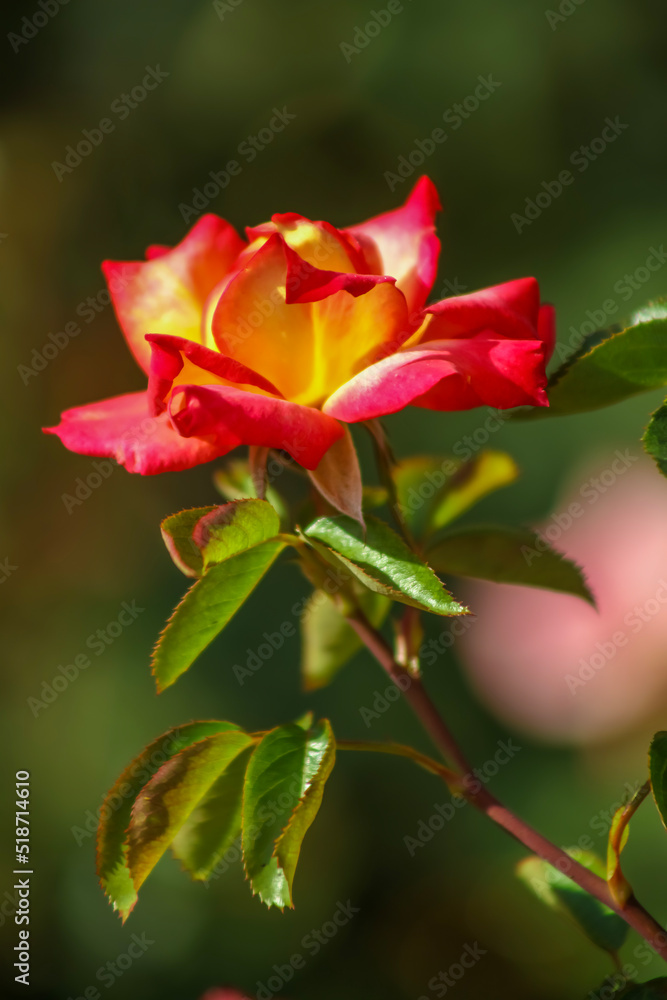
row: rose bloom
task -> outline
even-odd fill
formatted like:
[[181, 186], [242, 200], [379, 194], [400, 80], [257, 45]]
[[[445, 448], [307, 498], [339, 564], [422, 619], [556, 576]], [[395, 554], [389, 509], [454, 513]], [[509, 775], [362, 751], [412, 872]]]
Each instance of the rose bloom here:
[[204, 215], [176, 247], [150, 246], [143, 262], [104, 262], [103, 268], [120, 325], [132, 352], [149, 379], [147, 389], [68, 410], [58, 427], [50, 428], [72, 452], [114, 458], [132, 472], [146, 474], [185, 469], [216, 458], [243, 444], [282, 449], [306, 469], [316, 469], [325, 454], [345, 434], [344, 425], [390, 414], [410, 405], [441, 411], [464, 410], [483, 405], [502, 408], [545, 404], [545, 365], [554, 343], [553, 308], [541, 304], [536, 279], [520, 279], [424, 307], [436, 276], [440, 246], [433, 220], [441, 205], [430, 179], [422, 177], [402, 207], [345, 230], [292, 213], [274, 215], [270, 221], [249, 229], [244, 241], [229, 223], [213, 215]]
[[603, 463], [590, 463], [540, 532], [583, 569], [598, 604], [598, 611], [582, 600], [562, 593], [513, 586], [474, 582], [465, 595], [477, 616], [458, 646], [478, 693], [494, 713], [513, 726], [552, 742], [584, 744], [612, 739], [622, 733], [655, 728], [653, 716], [663, 719], [667, 703], [667, 673], [665, 669], [667, 638], [667, 483], [647, 460], [639, 459], [635, 450], [602, 458]]

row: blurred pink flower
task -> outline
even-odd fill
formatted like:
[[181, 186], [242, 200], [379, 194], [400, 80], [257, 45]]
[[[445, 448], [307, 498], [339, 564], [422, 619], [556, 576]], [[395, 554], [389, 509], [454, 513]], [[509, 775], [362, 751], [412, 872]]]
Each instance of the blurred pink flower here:
[[232, 988], [217, 988], [213, 988], [208, 990], [199, 1000], [251, 1000], [248, 996], [237, 990]]
[[[467, 597], [479, 619], [461, 640], [461, 655], [477, 690], [489, 707], [509, 724], [552, 741], [587, 743], [605, 740], [623, 731], [636, 729], [667, 704], [667, 483], [637, 450], [614, 452], [594, 474], [590, 465], [539, 532], [557, 548], [583, 567], [598, 602], [599, 613], [582, 601], [567, 595], [521, 587], [474, 582]], [[542, 558], [536, 550], [526, 558]]]

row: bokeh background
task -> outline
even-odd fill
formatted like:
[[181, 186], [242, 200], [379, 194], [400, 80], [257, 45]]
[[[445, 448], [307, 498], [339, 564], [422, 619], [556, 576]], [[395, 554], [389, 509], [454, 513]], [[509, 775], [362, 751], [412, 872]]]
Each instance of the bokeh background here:
[[[100, 301], [102, 258], [136, 259], [148, 243], [176, 243], [186, 230], [181, 208], [283, 107], [296, 118], [207, 205], [240, 227], [290, 209], [345, 226], [403, 201], [411, 180], [391, 188], [385, 176], [438, 126], [449, 136], [421, 166], [441, 189], [443, 253], [438, 285], [445, 295], [533, 273], [557, 308], [563, 343], [609, 298], [625, 313], [667, 290], [667, 266], [637, 284], [626, 302], [615, 285], [640, 267], [666, 234], [664, 6], [646, 1], [594, 0], [548, 8], [528, 0], [458, 3], [410, 2], [360, 51], [342, 50], [372, 18], [366, 0], [211, 3], [207, 0], [90, 0], [65, 4], [36, 31], [21, 20], [42, 10], [36, 2], [3, 3], [0, 163], [0, 305], [3, 332], [1, 557], [15, 568], [0, 586], [3, 626], [0, 880], [3, 995], [12, 993], [11, 848], [14, 771], [31, 770], [33, 827], [32, 996], [58, 1000], [83, 996], [87, 986], [129, 1000], [196, 1000], [208, 986], [234, 983], [251, 994], [297, 951], [307, 964], [278, 994], [290, 998], [408, 1000], [436, 996], [428, 981], [457, 961], [465, 945], [476, 942], [487, 952], [452, 993], [471, 998], [581, 998], [611, 970], [607, 957], [532, 899], [512, 874], [523, 850], [467, 808], [411, 857], [404, 842], [448, 795], [432, 778], [401, 762], [342, 754], [303, 852], [293, 913], [267, 912], [247, 891], [238, 864], [206, 890], [166, 857], [150, 878], [131, 920], [123, 928], [95, 883], [94, 842], [85, 827], [117, 773], [153, 736], [192, 717], [230, 718], [253, 730], [293, 718], [310, 706], [347, 738], [395, 738], [429, 748], [405, 706], [395, 703], [367, 729], [360, 714], [387, 685], [373, 661], [360, 654], [325, 691], [306, 697], [299, 688], [299, 641], [293, 638], [241, 687], [232, 672], [262, 631], [278, 629], [307, 587], [293, 567], [281, 564], [188, 675], [158, 699], [147, 667], [151, 644], [185, 584], [162, 547], [157, 522], [181, 507], [214, 503], [211, 467], [146, 480], [117, 470], [69, 513], [62, 498], [93, 470], [91, 460], [67, 452], [39, 428], [55, 422], [62, 408], [142, 387], [142, 376], [124, 346], [110, 306]], [[492, 758], [498, 740], [512, 738], [523, 750], [492, 782], [495, 792], [564, 845], [590, 834], [603, 851], [605, 815], [629, 784], [643, 779], [648, 735], [667, 718], [664, 688], [647, 716], [602, 741], [544, 740], [497, 715], [472, 687], [455, 649], [427, 670], [426, 679], [477, 762]], [[644, 398], [602, 413], [555, 421], [507, 424], [492, 441], [519, 459], [523, 479], [475, 513], [517, 523], [538, 522], [557, 506], [564, 484], [622, 447], [635, 448], [654, 399]], [[667, 920], [667, 840], [650, 802], [635, 821], [626, 865], [648, 907]], [[388, 421], [397, 453], [442, 452], [479, 425], [479, 414], [446, 416], [414, 411]], [[49, 708], [34, 714], [28, 702], [131, 600], [145, 611]], [[615, 116], [629, 127], [520, 234], [511, 219]], [[122, 121], [72, 172], [57, 177], [53, 165], [157, 64], [169, 77]], [[309, 956], [302, 939], [348, 900], [360, 911], [316, 956]], [[27, 381], [20, 373], [49, 338], [77, 318], [83, 331]], [[133, 932], [155, 943], [108, 988], [96, 971], [127, 951]], [[455, 129], [442, 118], [490, 75], [501, 85]], [[90, 296], [98, 309], [88, 323], [80, 314]], [[661, 974], [658, 960], [641, 972]]]

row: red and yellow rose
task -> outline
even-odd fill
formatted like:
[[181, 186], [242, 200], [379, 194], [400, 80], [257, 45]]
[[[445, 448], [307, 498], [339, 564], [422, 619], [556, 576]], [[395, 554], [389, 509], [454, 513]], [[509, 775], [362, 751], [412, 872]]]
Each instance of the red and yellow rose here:
[[245, 241], [226, 220], [205, 214], [177, 247], [150, 246], [143, 262], [106, 262], [103, 266], [118, 319], [133, 355], [148, 377], [147, 389], [65, 411], [59, 426], [51, 429], [69, 449], [84, 454], [114, 458], [131, 471], [146, 474], [183, 469], [220, 457], [241, 444], [283, 449], [305, 468], [314, 470], [330, 447], [344, 435], [344, 425], [394, 413], [409, 405], [442, 411], [463, 410], [483, 405], [499, 408], [546, 404], [545, 365], [554, 343], [554, 320], [552, 307], [541, 305], [537, 280], [528, 277], [425, 306], [435, 280], [440, 246], [433, 221], [440, 206], [434, 185], [423, 176], [402, 207], [343, 230], [290, 213], [274, 215], [271, 221], [249, 229]]

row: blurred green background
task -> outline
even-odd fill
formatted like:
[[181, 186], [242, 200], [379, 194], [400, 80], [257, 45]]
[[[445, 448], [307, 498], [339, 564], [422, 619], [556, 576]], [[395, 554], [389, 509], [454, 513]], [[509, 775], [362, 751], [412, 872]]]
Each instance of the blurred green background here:
[[[558, 21], [535, 2], [409, 3], [360, 51], [341, 50], [372, 17], [366, 0], [210, 3], [206, 0], [73, 0], [36, 30], [21, 20], [43, 10], [36, 3], [3, 4], [0, 165], [0, 303], [4, 334], [0, 555], [16, 568], [1, 586], [3, 625], [0, 896], [10, 901], [14, 771], [28, 768], [32, 776], [34, 889], [32, 902], [33, 998], [79, 998], [89, 986], [128, 1000], [196, 1000], [208, 986], [233, 983], [252, 993], [297, 951], [308, 957], [304, 968], [277, 995], [290, 998], [408, 1000], [436, 996], [428, 981], [457, 961], [466, 943], [478, 942], [487, 954], [455, 989], [457, 997], [581, 998], [611, 970], [607, 958], [535, 902], [513, 878], [512, 865], [526, 852], [466, 808], [411, 859], [403, 840], [448, 797], [437, 781], [402, 762], [342, 754], [303, 852], [293, 913], [268, 912], [249, 894], [237, 864], [207, 889], [192, 883], [170, 857], [159, 864], [124, 928], [95, 884], [93, 837], [80, 833], [118, 772], [144, 744], [169, 727], [193, 718], [230, 718], [253, 730], [292, 718], [308, 707], [330, 717], [339, 736], [401, 739], [429, 749], [405, 705], [395, 704], [368, 730], [359, 713], [387, 685], [375, 664], [360, 654], [330, 688], [309, 697], [300, 692], [298, 639], [292, 639], [241, 687], [232, 672], [261, 632], [277, 630], [306, 588], [293, 566], [281, 565], [187, 676], [158, 699], [147, 665], [152, 642], [185, 585], [161, 544], [158, 521], [181, 507], [213, 503], [212, 466], [146, 480], [118, 470], [69, 514], [63, 502], [93, 465], [39, 432], [67, 407], [142, 387], [142, 375], [126, 349], [109, 305], [85, 323], [76, 309], [102, 291], [101, 259], [137, 259], [148, 243], [176, 243], [187, 229], [180, 210], [281, 107], [297, 117], [207, 205], [242, 229], [278, 211], [296, 211], [343, 226], [395, 206], [406, 196], [411, 180], [391, 190], [385, 176], [490, 74], [501, 84], [422, 164], [441, 190], [443, 254], [436, 289], [473, 288], [533, 273], [556, 306], [564, 342], [607, 299], [621, 300], [613, 285], [640, 266], [665, 236], [667, 148], [663, 133], [666, 83], [664, 5], [586, 0]], [[574, 843], [643, 771], [646, 734], [586, 753], [534, 744], [488, 717], [469, 692], [454, 655], [447, 654], [426, 675], [477, 762], [492, 756], [497, 740], [512, 736], [525, 750], [494, 782], [494, 790], [558, 841]], [[505, 427], [493, 441], [519, 458], [524, 479], [497, 499], [501, 516], [518, 523], [548, 513], [568, 468], [589, 451], [636, 442], [652, 400], [641, 399], [600, 415]], [[627, 863], [650, 909], [667, 920], [667, 844], [654, 811], [644, 807]], [[144, 613], [37, 718], [27, 703], [118, 614], [122, 602], [135, 600]], [[510, 219], [617, 115], [629, 128], [519, 235]], [[444, 451], [479, 418], [412, 411], [388, 421], [397, 452]], [[78, 166], [58, 179], [52, 166], [157, 64], [169, 76], [116, 126]], [[20, 373], [53, 334], [78, 317], [83, 331], [27, 383]], [[315, 956], [301, 942], [349, 899], [360, 912]], [[97, 970], [126, 952], [133, 932], [155, 943], [109, 987], [96, 980]], [[10, 903], [2, 909], [2, 989], [11, 995], [14, 934]], [[631, 294], [625, 312], [667, 289], [667, 268]]]

